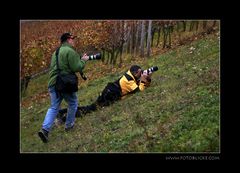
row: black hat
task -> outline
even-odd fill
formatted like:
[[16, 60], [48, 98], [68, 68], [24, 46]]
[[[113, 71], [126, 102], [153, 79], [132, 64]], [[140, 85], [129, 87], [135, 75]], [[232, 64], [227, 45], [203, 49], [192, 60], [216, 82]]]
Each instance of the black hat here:
[[61, 36], [60, 40], [61, 38], [61, 43], [65, 42], [66, 40], [70, 38], [74, 39], [76, 36], [74, 36], [70, 33], [65, 33]]

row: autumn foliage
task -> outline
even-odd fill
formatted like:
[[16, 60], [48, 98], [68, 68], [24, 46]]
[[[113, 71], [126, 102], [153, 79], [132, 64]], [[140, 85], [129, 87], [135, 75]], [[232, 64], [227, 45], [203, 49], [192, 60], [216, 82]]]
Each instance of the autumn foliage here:
[[[52, 54], [60, 44], [59, 39], [62, 34], [66, 32], [70, 32], [77, 36], [76, 43], [76, 50], [80, 53], [99, 51], [103, 53], [103, 61], [107, 61], [108, 64], [116, 64], [117, 58], [119, 59], [119, 65], [121, 67], [123, 50], [135, 57], [140, 54], [140, 48], [143, 57], [145, 52], [144, 48], [149, 44], [149, 39], [147, 40], [148, 33], [150, 30], [152, 36], [151, 47], [160, 45], [160, 33], [162, 32], [163, 41], [162, 48], [170, 48], [172, 43], [171, 38], [171, 34], [175, 25], [178, 32], [180, 24], [184, 30], [186, 30], [186, 21], [161, 21], [153, 20], [149, 31], [148, 26], [149, 21], [131, 20], [56, 20], [48, 21], [20, 21], [20, 49], [21, 79], [31, 76], [44, 70], [49, 68], [51, 58]], [[194, 27], [198, 28], [199, 21], [190, 22], [190, 27], [191, 31]], [[155, 46], [153, 43], [154, 36], [157, 36], [156, 42]], [[203, 27], [206, 27], [206, 21], [203, 21]], [[216, 21], [212, 24], [216, 25]]]
[[115, 39], [112, 38], [113, 28], [114, 22], [104, 21], [42, 21], [21, 21], [20, 40], [20, 50], [21, 72], [21, 78], [26, 76], [30, 76], [43, 70], [49, 67], [51, 56], [54, 51], [59, 45], [59, 39], [62, 33], [66, 32], [70, 32], [78, 36], [76, 43], [76, 48], [79, 53], [95, 49], [100, 50], [104, 48], [109, 49], [112, 45]]

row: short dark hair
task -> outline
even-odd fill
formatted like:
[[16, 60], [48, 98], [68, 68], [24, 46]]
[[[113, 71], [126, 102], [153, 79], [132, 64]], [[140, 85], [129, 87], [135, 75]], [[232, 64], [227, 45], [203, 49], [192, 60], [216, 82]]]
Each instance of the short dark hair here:
[[130, 71], [132, 74], [136, 74], [137, 73], [140, 68], [141, 70], [141, 67], [137, 65], [132, 65], [130, 69]]
[[60, 37], [61, 43], [62, 43], [66, 41], [67, 39], [72, 38], [74, 39], [76, 36], [74, 36], [70, 33], [68, 32], [63, 34], [62, 33], [61, 39]]

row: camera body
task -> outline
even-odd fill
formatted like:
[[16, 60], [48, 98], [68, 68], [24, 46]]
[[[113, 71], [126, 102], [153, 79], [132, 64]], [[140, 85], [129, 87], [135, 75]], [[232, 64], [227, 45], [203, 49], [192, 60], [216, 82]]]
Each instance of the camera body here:
[[96, 53], [98, 54], [88, 55], [89, 56], [89, 60], [97, 60], [101, 59], [101, 53]]
[[142, 71], [142, 74], [148, 75], [158, 70], [158, 67], [156, 66], [152, 66], [154, 67], [151, 67], [148, 69]]

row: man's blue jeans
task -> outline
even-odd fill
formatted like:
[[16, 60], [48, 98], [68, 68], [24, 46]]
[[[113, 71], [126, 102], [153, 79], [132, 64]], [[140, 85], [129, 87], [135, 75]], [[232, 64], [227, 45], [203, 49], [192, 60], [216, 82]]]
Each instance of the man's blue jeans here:
[[76, 92], [70, 93], [62, 93], [57, 95], [55, 89], [54, 85], [53, 87], [48, 88], [50, 95], [51, 101], [51, 105], [49, 109], [48, 110], [43, 123], [42, 126], [42, 128], [48, 131], [50, 131], [56, 117], [58, 113], [60, 106], [61, 103], [63, 99], [68, 103], [68, 108], [66, 122], [66, 128], [68, 128], [74, 125], [76, 111], [77, 111], [78, 102]]

